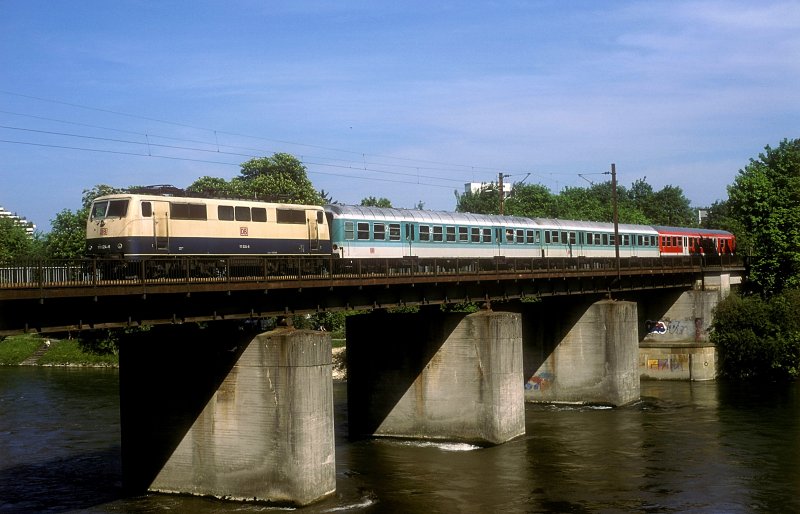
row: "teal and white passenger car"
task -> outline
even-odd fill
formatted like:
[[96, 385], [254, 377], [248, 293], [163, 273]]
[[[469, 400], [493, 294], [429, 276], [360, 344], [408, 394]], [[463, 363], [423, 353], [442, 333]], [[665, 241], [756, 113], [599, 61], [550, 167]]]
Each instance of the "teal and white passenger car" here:
[[[360, 258], [369, 257], [392, 258], [413, 256], [449, 258], [454, 257], [614, 257], [615, 251], [613, 224], [562, 220], [462, 213], [335, 205], [328, 205], [326, 211], [331, 233], [332, 252], [344, 258]], [[659, 256], [658, 232], [650, 226], [620, 224], [620, 257], [647, 256]]]

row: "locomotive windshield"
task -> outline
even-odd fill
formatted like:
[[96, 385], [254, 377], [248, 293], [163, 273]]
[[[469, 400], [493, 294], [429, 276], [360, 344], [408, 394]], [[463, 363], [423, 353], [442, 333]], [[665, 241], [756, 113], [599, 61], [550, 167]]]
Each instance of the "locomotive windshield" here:
[[93, 205], [91, 215], [91, 219], [100, 219], [116, 217], [119, 218], [126, 216], [129, 202], [128, 198], [119, 200], [104, 200], [96, 201]]

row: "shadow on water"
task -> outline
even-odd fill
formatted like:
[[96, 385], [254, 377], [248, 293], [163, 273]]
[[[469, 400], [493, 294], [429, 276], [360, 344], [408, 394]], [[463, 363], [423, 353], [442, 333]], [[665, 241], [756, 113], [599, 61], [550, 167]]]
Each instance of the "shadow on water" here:
[[[18, 465], [0, 470], [0, 513], [48, 513], [71, 512], [85, 509], [124, 498], [122, 486], [121, 455], [119, 445], [106, 450]], [[47, 448], [36, 451], [46, 452]]]

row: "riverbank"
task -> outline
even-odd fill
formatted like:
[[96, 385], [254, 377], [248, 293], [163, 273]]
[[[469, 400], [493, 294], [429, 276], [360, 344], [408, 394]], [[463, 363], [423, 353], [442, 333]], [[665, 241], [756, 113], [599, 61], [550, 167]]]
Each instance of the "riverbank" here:
[[[15, 366], [50, 366], [73, 367], [118, 367], [120, 362], [117, 354], [98, 354], [85, 351], [77, 339], [64, 339], [44, 338], [35, 334], [8, 337], [0, 341], [0, 365]], [[334, 380], [346, 380], [345, 347], [345, 339], [332, 339], [332, 371]]]

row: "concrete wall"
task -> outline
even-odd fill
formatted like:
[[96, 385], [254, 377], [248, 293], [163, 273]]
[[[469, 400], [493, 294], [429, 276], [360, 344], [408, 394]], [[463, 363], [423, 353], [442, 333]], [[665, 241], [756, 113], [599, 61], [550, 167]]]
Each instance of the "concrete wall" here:
[[547, 299], [529, 306], [526, 315], [524, 343], [526, 364], [525, 400], [533, 402], [567, 402], [623, 405], [639, 399], [637, 308], [635, 303], [606, 300], [596, 301], [581, 296], [553, 301]]
[[468, 441], [479, 444], [498, 444], [525, 433], [520, 317], [517, 313], [481, 312], [473, 314], [445, 314], [433, 309], [414, 314], [390, 314], [380, 311], [365, 315], [349, 317], [347, 321], [348, 345], [347, 355], [349, 428], [352, 436], [383, 436]]

